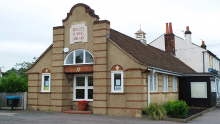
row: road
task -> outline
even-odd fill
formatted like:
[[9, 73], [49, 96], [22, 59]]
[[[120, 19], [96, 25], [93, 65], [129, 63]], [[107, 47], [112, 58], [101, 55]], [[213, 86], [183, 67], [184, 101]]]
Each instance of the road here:
[[[162, 121], [164, 120], [159, 121], [142, 118], [130, 117], [119, 116], [99, 115], [92, 115], [68, 114], [58, 112], [42, 111], [22, 110], [10, 111], [4, 110], [0, 110], [0, 124], [147, 124], [174, 124], [179, 122]], [[199, 117], [187, 123], [194, 124], [219, 124], [220, 122], [220, 108], [216, 108], [216, 109], [210, 112], [206, 113]], [[18, 114], [13, 114], [11, 113], [16, 113]]]

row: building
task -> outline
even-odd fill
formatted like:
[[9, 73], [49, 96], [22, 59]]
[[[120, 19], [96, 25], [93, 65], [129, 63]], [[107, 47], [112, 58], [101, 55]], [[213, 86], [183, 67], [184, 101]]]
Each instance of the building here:
[[169, 100], [173, 100], [178, 99], [179, 91], [179, 79], [183, 74], [196, 73], [196, 72], [181, 61], [168, 53], [151, 46], [142, 43], [113, 29], [110, 28], [110, 22], [106, 20], [99, 20], [99, 16], [95, 14], [93, 10], [88, 6], [84, 4], [75, 4], [67, 15], [66, 19], [63, 19], [63, 26], [53, 27], [53, 42], [39, 58], [25, 71], [28, 75], [28, 108], [36, 110], [49, 110], [53, 111], [78, 110], [77, 101], [81, 100], [85, 100], [89, 101], [87, 110], [93, 111], [93, 114], [103, 114], [141, 117], [142, 112], [141, 107], [148, 105], [151, 102], [158, 102], [160, 105]]
[[[210, 73], [208, 72], [214, 73], [218, 75], [220, 74], [220, 59], [214, 54], [210, 51], [206, 49], [206, 46], [204, 41], [203, 40], [201, 46], [194, 44], [191, 40], [191, 36], [192, 34], [190, 30], [189, 31], [189, 26], [186, 27], [186, 31], [184, 32], [185, 36], [185, 39], [182, 38], [175, 35], [172, 30], [172, 23], [166, 23], [166, 33], [160, 36], [149, 44], [157, 48], [167, 52], [173, 55], [185, 63], [194, 70], [199, 73]], [[216, 76], [215, 80], [218, 91], [217, 97], [218, 96], [220, 96], [220, 78]]]

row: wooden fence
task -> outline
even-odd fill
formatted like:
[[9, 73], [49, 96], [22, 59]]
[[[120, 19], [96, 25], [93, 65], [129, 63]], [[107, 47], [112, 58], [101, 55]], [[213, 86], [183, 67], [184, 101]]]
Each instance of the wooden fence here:
[[11, 109], [11, 107], [7, 107], [7, 101], [6, 96], [20, 96], [19, 100], [18, 105], [17, 107], [12, 107], [15, 109], [22, 109], [26, 110], [27, 106], [27, 92], [16, 92], [12, 93], [2, 92], [0, 94], [0, 109]]

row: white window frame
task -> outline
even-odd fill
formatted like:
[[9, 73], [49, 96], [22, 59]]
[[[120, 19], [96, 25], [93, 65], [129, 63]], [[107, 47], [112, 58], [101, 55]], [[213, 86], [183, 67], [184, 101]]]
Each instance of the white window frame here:
[[[75, 74], [74, 77], [73, 81], [74, 79], [73, 86], [73, 101], [81, 101], [82, 100], [93, 101], [93, 99], [88, 99], [88, 89], [93, 89], [93, 86], [88, 86], [88, 76], [93, 76], [93, 74]], [[76, 99], [76, 89], [84, 89], [85, 99]], [[85, 77], [85, 86], [76, 86], [76, 77]]]
[[[158, 78], [157, 73], [154, 73], [154, 74], [150, 74], [148, 77], [148, 81], [150, 82], [149, 84], [150, 84], [149, 88], [150, 86], [150, 92], [158, 92]], [[152, 80], [152, 84], [154, 84], [155, 84], [154, 79], [154, 75], [156, 75], [156, 86], [155, 86], [153, 85], [153, 90], [151, 90], [151, 84], [150, 80], [151, 76], [152, 75], [153, 79]], [[156, 90], [154, 90], [155, 88], [156, 87]]]
[[[89, 51], [82, 49], [77, 49], [69, 53], [68, 54], [66, 57], [64, 61], [64, 65], [75, 65], [88, 64], [93, 64], [93, 62], [87, 63], [86, 62], [86, 52], [90, 53], [92, 56], [94, 62], [94, 57], [93, 56]], [[83, 50], [83, 63], [76, 63], [75, 60], [75, 56], [76, 58], [75, 53], [77, 50]], [[66, 64], [66, 61], [69, 56], [69, 54], [70, 56], [72, 52], [73, 54], [73, 64]]]
[[[169, 92], [169, 82], [168, 75], [162, 75], [162, 84], [163, 92]], [[166, 82], [164, 82], [165, 80], [165, 76], [167, 78]]]
[[174, 76], [172, 78], [172, 92], [177, 92], [178, 91], [177, 88], [177, 78], [178, 77]]
[[[123, 91], [124, 84], [123, 81], [123, 70], [121, 71], [111, 71], [111, 92], [114, 93], [123, 93], [124, 89]], [[121, 76], [121, 90], [114, 90], [114, 74], [119, 74], [120, 72]]]
[[[41, 92], [50, 92], [51, 82], [51, 74], [49, 73], [42, 73], [42, 79], [41, 88]], [[45, 76], [49, 76], [49, 90], [44, 90], [44, 78]]]

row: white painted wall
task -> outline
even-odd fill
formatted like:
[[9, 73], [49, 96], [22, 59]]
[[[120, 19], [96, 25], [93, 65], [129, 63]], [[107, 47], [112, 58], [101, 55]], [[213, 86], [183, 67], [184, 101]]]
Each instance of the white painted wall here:
[[[192, 41], [188, 40], [191, 39], [191, 36], [187, 37], [186, 40], [183, 39], [176, 36], [175, 37], [175, 46], [176, 52], [175, 50], [176, 57], [182, 61], [197, 72], [203, 72], [203, 51], [208, 51], [196, 45], [190, 42]], [[151, 45], [164, 51], [165, 51], [165, 42], [164, 35], [163, 35], [159, 37], [159, 38], [149, 44]], [[205, 71], [208, 72], [208, 63], [206, 62], [209, 62], [205, 60], [205, 69], [206, 67]], [[207, 57], [205, 56], [204, 56], [205, 58]]]
[[186, 64], [197, 72], [203, 72], [203, 53], [201, 52], [206, 51], [206, 50], [202, 48], [201, 47], [191, 43], [188, 39], [184, 40], [176, 36], [175, 37], [175, 41], [176, 57], [178, 58]]
[[155, 47], [161, 50], [165, 51], [165, 41], [164, 37], [165, 39], [164, 35], [161, 35], [161, 36], [157, 38], [157, 39], [150, 43], [148, 44]]

